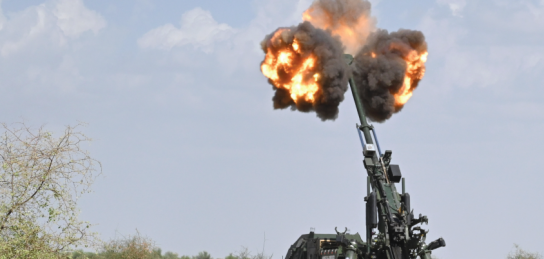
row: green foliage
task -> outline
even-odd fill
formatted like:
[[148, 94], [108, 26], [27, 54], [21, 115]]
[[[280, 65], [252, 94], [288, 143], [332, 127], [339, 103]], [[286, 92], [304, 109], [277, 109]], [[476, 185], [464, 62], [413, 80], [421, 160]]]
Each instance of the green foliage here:
[[231, 252], [229, 255], [224, 258], [227, 259], [238, 259], [238, 257], [233, 255]]
[[264, 254], [264, 252], [259, 253], [253, 256], [247, 247], [242, 247], [242, 249], [234, 254], [232, 253], [231, 253], [224, 259], [271, 259], [272, 257], [272, 255], [269, 256]]
[[78, 126], [74, 127], [68, 126], [60, 136], [56, 137], [42, 128], [35, 130], [23, 124], [16, 124], [12, 126], [0, 122], [0, 258], [66, 258], [66, 251], [73, 247], [93, 245], [96, 240], [95, 234], [88, 231], [89, 223], [78, 219], [77, 199], [83, 194], [90, 192], [90, 187], [95, 177], [94, 172], [100, 168], [100, 163], [91, 158], [81, 145], [91, 140], [76, 130]]
[[[107, 243], [102, 247], [99, 258], [118, 259], [149, 259], [156, 258], [155, 247], [154, 243], [148, 238], [142, 237], [139, 234], [134, 236], [123, 239], [113, 240]], [[159, 257], [160, 255], [160, 249], [159, 251]]]
[[151, 239], [142, 236], [138, 233], [137, 235], [111, 240], [102, 244], [97, 253], [84, 252], [80, 250], [73, 252], [71, 258], [74, 259], [212, 259], [209, 253], [204, 251], [193, 257], [185, 256], [179, 256], [178, 254], [171, 252], [167, 252], [163, 254], [161, 249], [156, 247], [154, 243]]
[[[167, 252], [160, 258], [167, 259], [176, 259], [185, 258], [182, 256], [183, 257], [178, 256], [178, 254], [171, 252]], [[184, 257], [188, 258], [190, 257], [186, 256]]]
[[526, 251], [522, 249], [516, 244], [514, 244], [515, 251], [511, 252], [507, 257], [507, 259], [541, 259], [543, 258], [542, 255], [541, 255], [537, 253], [531, 253]]
[[24, 258], [35, 259], [52, 259], [63, 258], [63, 256], [52, 248], [47, 241], [46, 235], [42, 229], [30, 223], [22, 223], [17, 227], [11, 229], [9, 237], [3, 237], [0, 243], [0, 259]]
[[205, 251], [201, 252], [199, 252], [198, 255], [194, 256], [193, 259], [213, 259], [210, 254]]
[[83, 259], [92, 258], [96, 258], [94, 253], [89, 252], [85, 252], [82, 250], [77, 250], [73, 252], [72, 251], [71, 259]]
[[[111, 240], [103, 244], [97, 253], [85, 252], [79, 250], [72, 253], [71, 259], [214, 259], [208, 252], [203, 251], [194, 256], [181, 255], [171, 252], [162, 253], [161, 249], [157, 248], [152, 240], [141, 236], [138, 233], [137, 235], [119, 239]], [[254, 255], [246, 248], [242, 246], [242, 250], [230, 254], [224, 258], [227, 259], [271, 259], [273, 256], [265, 256], [262, 252]]]

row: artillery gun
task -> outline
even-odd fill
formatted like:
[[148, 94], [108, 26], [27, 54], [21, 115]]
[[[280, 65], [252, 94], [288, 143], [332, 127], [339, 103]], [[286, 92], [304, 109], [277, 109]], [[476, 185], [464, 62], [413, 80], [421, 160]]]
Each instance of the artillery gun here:
[[[366, 203], [366, 241], [362, 240], [359, 234], [348, 234], [347, 229], [343, 233], [336, 230], [336, 234], [317, 234], [312, 230], [309, 234], [301, 235], [289, 249], [285, 259], [417, 259], [431, 259], [431, 251], [446, 245], [444, 239], [440, 238], [427, 244], [425, 242], [427, 231], [416, 225], [424, 223], [428, 224], [428, 218], [420, 214], [418, 218], [414, 217], [410, 204], [410, 195], [405, 192], [405, 180], [402, 176], [399, 166], [391, 163], [392, 151], [388, 150], [382, 153], [375, 130], [372, 125], [368, 124], [363, 106], [354, 81], [351, 76], [349, 83], [361, 124], [356, 126], [363, 149], [364, 158], [363, 163], [367, 173], [367, 195], [364, 199]], [[402, 182], [402, 194], [398, 193], [395, 183]], [[351, 65], [354, 58], [350, 55], [345, 55], [346, 62]], [[374, 228], [377, 228], [379, 232], [375, 235]]]

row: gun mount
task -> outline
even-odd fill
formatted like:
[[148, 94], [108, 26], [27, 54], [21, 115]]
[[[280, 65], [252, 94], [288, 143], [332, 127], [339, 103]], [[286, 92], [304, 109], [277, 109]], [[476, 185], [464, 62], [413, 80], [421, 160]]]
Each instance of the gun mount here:
[[[350, 78], [349, 82], [361, 124], [356, 126], [364, 156], [363, 164], [367, 172], [367, 195], [364, 199], [366, 203], [366, 241], [363, 241], [358, 233], [353, 235], [336, 231], [336, 234], [316, 234], [312, 231], [308, 234], [301, 236], [289, 249], [285, 259], [403, 259], [431, 259], [431, 251], [446, 245], [444, 239], [440, 238], [427, 244], [425, 239], [428, 232], [417, 225], [424, 223], [428, 224], [428, 218], [420, 214], [418, 218], [414, 217], [410, 204], [410, 195], [405, 192], [405, 180], [402, 176], [399, 165], [391, 164], [392, 151], [388, 150], [382, 153], [375, 130], [372, 125], [368, 124], [363, 106], [354, 79]], [[402, 182], [402, 194], [398, 193], [395, 183]], [[350, 55], [345, 55], [346, 62], [351, 65], [354, 58]], [[376, 227], [379, 233], [373, 232]]]

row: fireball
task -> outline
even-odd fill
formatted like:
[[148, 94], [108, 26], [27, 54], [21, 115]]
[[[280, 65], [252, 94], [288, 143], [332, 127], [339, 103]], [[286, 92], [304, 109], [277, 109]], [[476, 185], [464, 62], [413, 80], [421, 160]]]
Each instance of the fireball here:
[[281, 33], [287, 29], [279, 29], [270, 40], [273, 41], [282, 41], [281, 48], [277, 49], [268, 48], [266, 54], [265, 58], [261, 65], [261, 71], [270, 81], [275, 87], [284, 89], [289, 91], [292, 100], [296, 103], [302, 100], [312, 103], [315, 101], [316, 94], [320, 88], [319, 80], [320, 76], [317, 69], [317, 60], [316, 56], [312, 54], [303, 53], [299, 44], [295, 37], [292, 42], [285, 42], [281, 37]]

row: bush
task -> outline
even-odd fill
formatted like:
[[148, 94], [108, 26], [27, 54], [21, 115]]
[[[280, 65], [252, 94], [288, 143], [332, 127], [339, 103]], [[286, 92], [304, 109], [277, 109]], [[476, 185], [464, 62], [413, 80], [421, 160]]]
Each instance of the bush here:
[[271, 259], [272, 257], [272, 255], [269, 256], [264, 254], [264, 252], [259, 253], [253, 256], [247, 247], [242, 247], [242, 249], [234, 254], [232, 253], [231, 253], [224, 259]]
[[530, 253], [522, 249], [516, 244], [514, 244], [515, 251], [511, 252], [507, 257], [507, 259], [541, 259], [544, 257], [538, 253]]
[[143, 237], [138, 232], [136, 235], [118, 239], [114, 239], [102, 244], [97, 253], [85, 252], [80, 250], [72, 253], [72, 259], [212, 259], [209, 253], [204, 251], [193, 257], [185, 256], [179, 256], [178, 254], [171, 252], [167, 252], [163, 255], [161, 249], [156, 247], [154, 242], [151, 239]]
[[113, 240], [103, 245], [98, 258], [117, 259], [150, 259], [155, 258], [156, 253], [153, 252], [156, 250], [154, 243], [150, 239], [142, 237], [138, 234], [124, 239]]
[[198, 255], [194, 256], [193, 259], [213, 259], [210, 254], [205, 251], [201, 252], [199, 252]]

